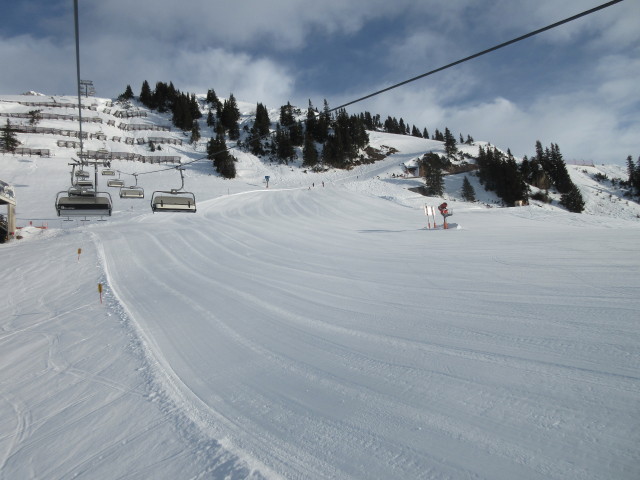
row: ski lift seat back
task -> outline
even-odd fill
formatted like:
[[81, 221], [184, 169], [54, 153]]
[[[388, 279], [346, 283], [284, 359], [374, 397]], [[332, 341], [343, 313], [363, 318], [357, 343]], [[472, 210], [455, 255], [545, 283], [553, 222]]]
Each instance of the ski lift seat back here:
[[127, 198], [140, 199], [144, 198], [144, 189], [140, 186], [138, 186], [137, 181], [137, 174], [133, 174], [135, 179], [135, 184], [128, 187], [122, 186], [120, 189], [120, 198]]
[[56, 209], [59, 216], [110, 216], [112, 211], [112, 203], [110, 194], [106, 192], [96, 192], [91, 195], [75, 195], [71, 194], [67, 191], [62, 191], [57, 194], [56, 201]]
[[124, 185], [124, 181], [120, 179], [110, 179], [112, 180], [108, 180], [107, 185], [109, 187], [123, 187]]
[[195, 196], [189, 192], [161, 192], [155, 191], [151, 202], [152, 212], [190, 212], [195, 213], [196, 209]]
[[120, 192], [120, 198], [129, 198], [140, 199], [144, 198], [144, 188], [137, 186], [130, 186], [128, 187], [121, 187]]
[[180, 188], [166, 191], [154, 191], [152, 195], [151, 204], [152, 212], [165, 212], [192, 213], [196, 213], [196, 202], [195, 195], [191, 192], [183, 191], [184, 183], [184, 177], [182, 172], [183, 168], [178, 168], [181, 176], [182, 183]]

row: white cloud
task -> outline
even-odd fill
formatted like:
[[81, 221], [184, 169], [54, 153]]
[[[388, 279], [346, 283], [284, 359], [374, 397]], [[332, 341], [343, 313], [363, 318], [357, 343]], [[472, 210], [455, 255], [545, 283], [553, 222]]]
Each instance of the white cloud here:
[[75, 55], [73, 51], [56, 44], [48, 38], [38, 39], [28, 35], [22, 35], [17, 37], [7, 38], [0, 38], [0, 62], [3, 66], [0, 87], [5, 94], [17, 94], [32, 90], [52, 94], [76, 93]]
[[225, 2], [205, 0], [191, 0], [184, 2], [153, 0], [111, 0], [88, 5], [86, 15], [90, 23], [105, 25], [107, 30], [131, 37], [149, 36], [157, 40], [171, 39], [199, 46], [235, 48], [253, 46], [260, 46], [275, 50], [298, 49], [320, 32], [324, 34], [333, 34], [337, 32], [351, 33], [357, 31], [370, 18], [384, 16], [398, 7], [383, 0], [362, 0], [346, 2], [339, 0], [327, 0], [320, 2], [298, 2], [287, 0], [274, 0], [267, 2], [260, 0], [245, 0], [241, 2]]

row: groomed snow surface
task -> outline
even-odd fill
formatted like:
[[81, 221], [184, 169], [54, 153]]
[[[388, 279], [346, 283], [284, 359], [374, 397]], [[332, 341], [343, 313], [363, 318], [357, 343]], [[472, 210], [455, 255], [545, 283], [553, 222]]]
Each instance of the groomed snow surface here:
[[[185, 187], [197, 196], [197, 214], [150, 213], [151, 191], [180, 186], [175, 170], [157, 172], [159, 166], [114, 160], [113, 167], [126, 172], [155, 172], [137, 177], [147, 193], [144, 200], [121, 200], [113, 188], [114, 214], [105, 222], [62, 221], [54, 212], [55, 193], [68, 187], [70, 150], [58, 149], [52, 158], [1, 155], [0, 179], [15, 185], [20, 239], [1, 246], [0, 359], [0, 479], [150, 479], [640, 479], [640, 256], [638, 252], [640, 224], [626, 205], [617, 215], [571, 214], [555, 207], [487, 208], [487, 203], [458, 202], [461, 177], [447, 177], [447, 199], [455, 210], [448, 229], [428, 229], [422, 206], [441, 202], [406, 190], [420, 181], [397, 179], [400, 163], [436, 147], [425, 140], [372, 133], [372, 140], [401, 151], [381, 162], [343, 172], [303, 173], [301, 169], [260, 163], [237, 151], [239, 178], [227, 182], [213, 175], [208, 161], [187, 166]], [[598, 204], [596, 188], [581, 184], [589, 206]], [[571, 169], [575, 180], [585, 173]], [[104, 285], [101, 304], [97, 284]], [[269, 190], [262, 182], [270, 174]]]

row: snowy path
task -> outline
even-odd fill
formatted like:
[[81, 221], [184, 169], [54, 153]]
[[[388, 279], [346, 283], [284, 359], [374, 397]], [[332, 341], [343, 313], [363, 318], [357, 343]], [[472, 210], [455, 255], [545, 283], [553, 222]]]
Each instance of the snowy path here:
[[[203, 432], [268, 477], [301, 478], [457, 478], [476, 475], [482, 478], [633, 478], [639, 469], [638, 401], [640, 388], [637, 322], [640, 305], [637, 288], [638, 258], [633, 256], [637, 231], [615, 230], [617, 248], [600, 249], [612, 232], [595, 226], [564, 226], [565, 215], [554, 228], [556, 250], [547, 249], [549, 229], [542, 231], [533, 219], [519, 219], [509, 211], [491, 216], [492, 229], [483, 224], [483, 214], [459, 220], [466, 229], [434, 232], [419, 229], [420, 213], [396, 204], [335, 189], [316, 190], [259, 192], [218, 198], [200, 205], [196, 216], [146, 217], [137, 222], [94, 230], [95, 241], [104, 253], [110, 284], [147, 346], [159, 381], [177, 407]], [[578, 228], [587, 229], [589, 236], [575, 235]]]

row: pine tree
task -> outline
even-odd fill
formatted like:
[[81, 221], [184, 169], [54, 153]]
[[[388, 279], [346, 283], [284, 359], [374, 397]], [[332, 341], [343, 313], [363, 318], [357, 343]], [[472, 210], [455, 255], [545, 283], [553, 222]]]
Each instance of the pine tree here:
[[207, 146], [207, 158], [212, 159], [213, 161], [213, 165], [218, 173], [220, 173], [225, 178], [235, 178], [236, 174], [235, 163], [235, 158], [231, 155], [230, 155], [226, 146], [224, 129], [220, 124], [217, 129], [215, 140], [212, 137]]
[[215, 92], [213, 89], [209, 89], [207, 93], [206, 100], [207, 103], [217, 110], [219, 110], [223, 107]]
[[152, 102], [152, 93], [149, 84], [147, 80], [144, 80], [142, 86], [139, 98], [140, 102], [144, 105], [150, 108], [151, 108]]
[[458, 151], [456, 142], [455, 138], [452, 134], [449, 129], [445, 127], [444, 142], [445, 153], [446, 153], [448, 159], [451, 159]]
[[290, 138], [289, 130], [285, 128], [281, 128], [280, 124], [277, 122], [276, 127], [275, 141], [276, 147], [276, 155], [280, 162], [287, 163], [291, 160], [296, 158], [295, 150]]
[[442, 170], [442, 160], [439, 155], [431, 152], [424, 155], [422, 159], [422, 163], [424, 172], [426, 195], [429, 196], [435, 196], [439, 197], [443, 195], [444, 191], [444, 182]]
[[234, 95], [231, 93], [229, 99], [224, 102], [223, 105], [220, 118], [221, 123], [224, 128], [229, 134], [229, 138], [232, 140], [237, 140], [240, 135], [240, 131], [238, 123], [240, 115]]
[[28, 112], [29, 116], [29, 124], [32, 125], [37, 125], [42, 118], [41, 111], [42, 110], [32, 110]]
[[464, 176], [462, 188], [462, 198], [466, 201], [471, 202], [476, 202], [475, 191], [473, 187], [466, 176]]
[[202, 116], [198, 102], [195, 94], [191, 94], [190, 98], [189, 99], [189, 105], [190, 113], [193, 119], [200, 119]]
[[308, 131], [305, 135], [305, 138], [302, 155], [303, 155], [303, 166], [310, 167], [315, 166], [318, 162], [318, 154], [315, 143], [311, 134]]
[[564, 206], [568, 211], [575, 213], [580, 213], [584, 210], [585, 204], [579, 188], [574, 184], [572, 182], [568, 192], [564, 193], [561, 197], [560, 204]]
[[640, 157], [638, 160], [638, 165], [635, 165], [631, 155], [629, 155], [626, 160], [627, 162], [628, 182], [630, 187], [631, 195], [640, 194]]
[[192, 144], [197, 143], [200, 139], [201, 138], [199, 126], [197, 120], [193, 120], [193, 122], [191, 132], [190, 143]]
[[259, 136], [265, 136], [269, 134], [270, 130], [271, 123], [267, 109], [262, 103], [258, 103], [256, 109], [256, 115], [254, 125]]
[[125, 92], [121, 94], [118, 98], [118, 100], [122, 100], [125, 101], [134, 98], [134, 95], [132, 89], [130, 85], [127, 85]]
[[5, 127], [2, 130], [2, 134], [0, 140], [2, 150], [6, 152], [15, 153], [17, 148], [20, 143], [17, 138], [16, 134], [14, 130], [11, 126], [9, 119], [7, 119]]
[[281, 128], [288, 131], [289, 140], [293, 146], [299, 146], [303, 144], [304, 138], [304, 131], [301, 122], [295, 120], [292, 105], [288, 102], [286, 106], [281, 106], [280, 111], [280, 122]]
[[315, 139], [317, 135], [318, 124], [318, 120], [316, 112], [313, 107], [311, 100], [309, 99], [308, 107], [307, 111], [306, 120], [306, 126], [305, 145], [306, 143], [306, 136], [310, 135], [312, 139]]
[[[189, 97], [184, 94], [180, 94], [171, 102], [172, 119], [172, 123], [178, 128], [184, 131], [192, 130], [194, 118], [192, 114], [192, 110]], [[161, 104], [166, 105], [169, 103], [163, 92], [157, 99]]]
[[572, 189], [573, 183], [571, 180], [564, 161], [557, 144], [552, 143], [549, 152], [549, 160], [552, 166], [552, 179], [559, 193], [567, 193]]
[[324, 103], [323, 111], [319, 114], [318, 118], [317, 127], [313, 133], [315, 141], [319, 143], [325, 143], [328, 137], [331, 120], [331, 116], [329, 106], [327, 101], [325, 98]]
[[213, 128], [215, 125], [215, 120], [211, 108], [209, 108], [206, 121], [207, 126]]
[[640, 157], [639, 155], [636, 165], [635, 170], [635, 174], [631, 182], [633, 188], [635, 188], [637, 194], [640, 195]]

